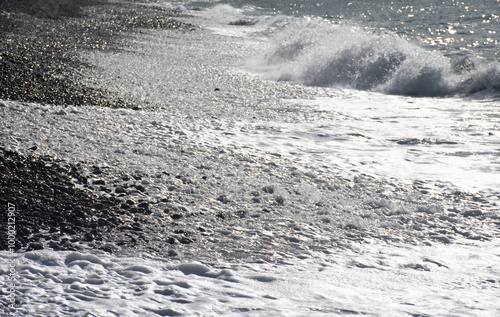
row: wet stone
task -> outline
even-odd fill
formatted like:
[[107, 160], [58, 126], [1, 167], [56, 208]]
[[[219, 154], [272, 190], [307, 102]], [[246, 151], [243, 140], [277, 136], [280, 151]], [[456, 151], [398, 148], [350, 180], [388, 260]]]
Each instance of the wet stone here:
[[95, 204], [90, 207], [97, 210], [101, 210], [104, 209], [104, 205], [101, 203], [97, 203], [99, 204]]
[[[78, 243], [93, 240], [102, 240], [107, 230], [92, 231], [93, 237], [82, 233], [91, 226], [87, 224], [87, 215], [94, 215], [97, 211], [105, 208], [104, 204], [95, 202], [99, 200], [99, 194], [75, 188], [71, 180], [80, 178], [80, 169], [77, 165], [65, 164], [48, 156], [39, 156], [34, 153], [23, 155], [0, 147], [0, 162], [10, 161], [13, 165], [13, 170], [0, 170], [0, 204], [7, 204], [6, 197], [21, 197], [14, 200], [17, 210], [16, 221], [20, 228], [16, 247], [22, 250], [36, 250], [41, 249], [46, 245], [53, 249], [76, 250], [80, 248]], [[105, 214], [98, 214], [99, 219], [106, 224], [106, 228], [112, 228], [120, 224], [119, 215], [108, 210]], [[117, 205], [116, 199], [112, 196], [101, 201], [110, 206]], [[6, 234], [6, 227], [0, 225], [0, 235]], [[70, 236], [70, 239], [59, 241], [62, 235]], [[0, 249], [8, 249], [6, 244], [0, 243]], [[19, 168], [18, 166], [33, 166], [37, 168]], [[43, 234], [31, 234], [39, 232], [48, 232]]]
[[174, 250], [169, 250], [168, 252], [168, 256], [172, 257], [176, 257], [180, 255]]
[[89, 242], [94, 240], [94, 235], [92, 233], [86, 232], [85, 234], [84, 232], [83, 239], [83, 240]]
[[273, 194], [274, 192], [274, 187], [272, 186], [266, 186], [262, 188], [262, 191], [269, 194]]
[[225, 195], [219, 195], [221, 196], [217, 197], [217, 200], [222, 203], [224, 204], [228, 204], [231, 200]]
[[119, 186], [115, 188], [115, 193], [119, 194], [121, 193], [125, 193], [125, 189], [121, 186]]
[[481, 210], [468, 210], [463, 213], [463, 216], [468, 217], [478, 217], [484, 214], [482, 212]]
[[138, 208], [148, 209], [149, 207], [149, 203], [145, 202], [143, 202], [137, 205]]
[[105, 181], [100, 179], [96, 179], [98, 180], [94, 180], [93, 183], [95, 185], [105, 185]]

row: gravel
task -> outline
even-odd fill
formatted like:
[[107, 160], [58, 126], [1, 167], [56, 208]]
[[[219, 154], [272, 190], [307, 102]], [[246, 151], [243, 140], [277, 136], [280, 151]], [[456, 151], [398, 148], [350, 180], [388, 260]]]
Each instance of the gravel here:
[[[119, 213], [120, 200], [113, 196], [107, 197], [97, 195], [90, 190], [86, 189], [88, 181], [86, 177], [82, 175], [81, 165], [66, 164], [49, 156], [41, 156], [34, 154], [24, 155], [0, 147], [0, 203], [3, 213], [7, 211], [7, 206], [13, 206], [15, 210], [16, 245], [14, 249], [26, 251], [41, 249], [49, 247], [55, 250], [76, 250], [82, 248], [81, 241], [92, 242], [103, 242], [118, 226], [123, 224]], [[6, 223], [2, 222], [0, 229], [1, 235], [5, 237], [7, 230]], [[7, 240], [3, 239], [0, 242], [0, 249], [8, 249]], [[80, 184], [79, 188], [74, 184]]]
[[114, 107], [127, 107], [140, 109], [139, 105], [134, 105], [128, 101], [113, 96], [107, 91], [88, 87], [81, 83], [81, 75], [86, 68], [92, 67], [79, 59], [77, 53], [81, 51], [109, 50], [120, 49], [124, 33], [134, 31], [140, 32], [141, 28], [180, 30], [193, 30], [194, 26], [177, 21], [172, 17], [180, 14], [175, 11], [149, 6], [142, 6], [129, 2], [120, 5], [106, 1], [92, 1], [88, 0], [72, 1], [50, 0], [38, 1], [24, 0], [20, 1], [0, 1], [0, 99], [66, 105], [92, 105]]
[[[91, 248], [115, 252], [122, 250], [145, 251], [177, 257], [221, 256], [248, 259], [250, 252], [255, 258], [272, 260], [292, 250], [298, 254], [314, 250], [327, 252], [331, 246], [342, 247], [350, 241], [371, 241], [417, 243], [453, 243], [458, 239], [487, 240], [497, 233], [490, 226], [498, 226], [498, 218], [486, 200], [465, 193], [441, 190], [439, 195], [431, 194], [425, 183], [405, 186], [380, 181], [366, 175], [348, 176], [331, 171], [319, 170], [312, 172], [303, 171], [283, 157], [242, 154], [228, 147], [194, 145], [182, 141], [182, 130], [166, 124], [158, 125], [155, 117], [155, 124], [140, 126], [145, 131], [155, 132], [161, 128], [166, 139], [160, 158], [168, 162], [161, 171], [148, 170], [133, 172], [131, 168], [111, 171], [99, 163], [69, 163], [38, 154], [36, 148], [17, 147], [15, 152], [0, 142], [0, 197], [2, 219], [6, 219], [9, 204], [16, 206], [16, 248], [21, 251], [45, 248], [73, 250]], [[0, 100], [0, 111], [5, 114], [1, 124], [8, 143], [10, 133], [37, 143], [40, 148], [53, 142], [71, 142], [69, 138], [47, 134], [39, 139], [39, 123], [48, 118], [43, 110], [33, 110], [34, 118], [30, 127], [18, 125], [15, 118], [23, 104], [11, 105], [7, 100], [50, 104], [51, 128], [62, 116], [69, 131], [82, 135], [89, 133], [98, 140], [113, 134], [103, 111], [94, 116], [76, 116], [74, 106], [130, 107], [138, 118], [144, 114], [145, 123], [149, 108], [117, 97], [104, 89], [87, 87], [86, 69], [94, 67], [78, 59], [85, 51], [126, 50], [126, 35], [148, 28], [165, 28], [174, 32], [189, 32], [194, 26], [175, 21], [176, 11], [148, 6], [137, 7], [134, 2], [116, 3], [81, 1], [74, 7], [60, 0], [56, 15], [13, 6], [4, 1], [0, 5]], [[147, 145], [127, 148], [132, 156], [150, 152]], [[242, 106], [229, 97], [222, 110], [226, 113]], [[132, 130], [124, 133], [129, 145], [133, 139], [139, 146], [143, 140]], [[103, 152], [124, 146], [117, 140], [106, 140]], [[269, 84], [262, 97], [275, 92], [276, 85]], [[190, 93], [189, 98], [202, 99], [210, 95]], [[0, 235], [8, 231], [4, 220], [0, 225]], [[158, 196], [157, 184], [169, 189]], [[88, 118], [85, 129], [79, 130], [83, 118]], [[104, 133], [92, 135], [92, 127]], [[10, 246], [2, 240], [0, 250]], [[78, 159], [90, 158], [79, 152]], [[126, 121], [120, 127], [130, 126]], [[127, 121], [128, 115], [119, 118]]]
[[[192, 30], [194, 26], [174, 20], [180, 13], [168, 9], [150, 6], [140, 6], [132, 1], [117, 3], [106, 1], [78, 0], [22, 0], [10, 1], [0, 1], [0, 100], [9, 100], [57, 105], [123, 107], [141, 110], [141, 106], [114, 96], [107, 91], [88, 87], [81, 81], [85, 69], [93, 67], [79, 58], [81, 51], [102, 51], [123, 49], [124, 33], [139, 32], [145, 28], [178, 31]], [[49, 156], [36, 155], [36, 146], [25, 150], [30, 154], [23, 154], [5, 148], [0, 142], [0, 199], [2, 219], [7, 219], [8, 206], [15, 206], [16, 250], [25, 251], [49, 248], [56, 250], [73, 250], [89, 248], [97, 248], [112, 252], [119, 250], [123, 246], [133, 246], [140, 240], [142, 216], [149, 213], [149, 204], [125, 199], [126, 193], [121, 185], [112, 192], [101, 179], [86, 178], [81, 164], [69, 164]], [[0, 234], [6, 237], [8, 229], [7, 221], [0, 223]], [[10, 249], [6, 239], [0, 239], [0, 250]], [[100, 167], [94, 165], [93, 176], [102, 174]], [[136, 190], [143, 192], [145, 188], [138, 184]], [[192, 241], [185, 237], [181, 241]]]

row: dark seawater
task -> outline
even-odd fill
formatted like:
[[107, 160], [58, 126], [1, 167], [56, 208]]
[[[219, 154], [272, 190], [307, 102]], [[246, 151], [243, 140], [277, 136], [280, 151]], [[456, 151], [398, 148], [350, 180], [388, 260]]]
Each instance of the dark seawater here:
[[498, 33], [500, 29], [500, 2], [495, 0], [479, 1], [385, 1], [345, 1], [222, 1], [217, 3], [221, 4], [226, 3], [238, 8], [244, 8], [250, 6], [256, 9], [255, 14], [280, 14], [301, 17], [307, 16], [324, 18], [335, 23], [348, 23], [367, 27], [377, 31], [388, 31], [410, 40], [415, 40], [426, 46], [441, 50], [450, 56], [464, 55], [468, 52], [474, 52], [489, 60], [498, 60], [499, 56], [498, 47], [499, 43]]

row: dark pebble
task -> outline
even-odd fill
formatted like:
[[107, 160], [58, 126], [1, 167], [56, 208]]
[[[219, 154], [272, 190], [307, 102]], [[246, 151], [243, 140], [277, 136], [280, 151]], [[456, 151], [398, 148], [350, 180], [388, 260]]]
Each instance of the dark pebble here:
[[30, 243], [27, 248], [26, 250], [29, 251], [37, 250], [41, 250], [44, 249], [43, 245], [40, 243]]
[[89, 242], [94, 240], [94, 235], [92, 233], [86, 232], [85, 234], [84, 232], [83, 239], [83, 240]]
[[219, 195], [221, 196], [217, 197], [217, 200], [224, 204], [226, 204], [230, 202], [230, 199], [225, 195]]
[[240, 218], [244, 218], [248, 216], [248, 211], [244, 210], [240, 210], [236, 212], [236, 215], [240, 217]]
[[64, 186], [56, 184], [53, 184], [51, 185], [54, 190], [57, 190], [61, 192], [67, 192], [68, 190], [68, 188]]
[[277, 202], [279, 205], [283, 205], [285, 201], [285, 198], [281, 196], [279, 196], [275, 197], [276, 204]]
[[59, 243], [55, 242], [56, 241], [51, 241], [48, 245], [51, 249], [56, 250], [56, 251], [61, 249]]
[[143, 231], [143, 230], [140, 224], [136, 223], [135, 222], [132, 226], [132, 229], [135, 231]]
[[124, 193], [125, 191], [126, 190], [122, 187], [120, 186], [115, 188], [115, 193], [120, 194], [120, 193]]
[[261, 189], [266, 193], [271, 194], [275, 193], [274, 192], [274, 187], [272, 186], [266, 186]]
[[100, 203], [96, 204], [95, 204], [90, 207], [97, 210], [101, 210], [104, 209], [104, 205]]
[[116, 249], [117, 248], [114, 248], [108, 245], [103, 245], [105, 246], [101, 246], [99, 249], [109, 253], [113, 253]]
[[183, 244], [190, 244], [194, 242], [194, 240], [190, 238], [186, 237], [180, 237], [176, 239], [178, 240], [178, 241]]
[[149, 207], [149, 203], [145, 202], [141, 203], [136, 206], [139, 208], [148, 209]]
[[482, 215], [483, 213], [479, 210], [468, 210], [463, 213], [463, 216], [468, 217], [477, 217]]
[[124, 203], [120, 205], [120, 208], [123, 209], [127, 210], [130, 209], [130, 205], [126, 204], [128, 203]]

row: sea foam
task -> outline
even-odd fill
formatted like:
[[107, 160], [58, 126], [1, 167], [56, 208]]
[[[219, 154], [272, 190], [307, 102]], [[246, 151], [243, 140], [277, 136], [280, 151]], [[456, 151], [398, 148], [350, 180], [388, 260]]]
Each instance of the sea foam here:
[[[13, 296], [16, 300], [15, 309], [9, 309], [5, 304], [6, 296], [0, 297], [0, 314], [18, 316], [233, 316], [270, 316], [309, 316], [314, 308], [313, 316], [342, 315], [346, 312], [356, 315], [478, 315], [498, 315], [499, 304], [495, 299], [498, 292], [498, 240], [481, 244], [482, 248], [472, 245], [399, 246], [354, 244], [347, 250], [333, 250], [327, 254], [312, 251], [309, 257], [288, 260], [290, 265], [278, 265], [274, 263], [259, 263], [239, 264], [220, 261], [213, 263], [169, 260], [142, 255], [113, 255], [97, 252], [77, 252], [42, 250], [13, 255], [0, 250], [0, 259], [15, 258], [17, 271]], [[0, 294], [7, 295], [8, 264], [0, 260]], [[74, 265], [78, 261], [90, 263], [84, 266]], [[474, 303], [466, 309], [465, 303]]]
[[427, 50], [418, 43], [386, 31], [377, 31], [353, 25], [343, 25], [335, 24], [323, 19], [303, 18], [291, 20], [288, 25], [272, 35], [270, 49], [261, 56], [250, 63], [253, 68], [264, 73], [267, 79], [291, 82], [310, 86], [351, 88], [400, 95], [425, 96], [467, 95], [485, 90], [498, 92], [500, 85], [500, 65], [496, 62], [483, 63], [479, 61], [470, 62], [472, 67], [460, 70], [455, 67], [456, 61], [436, 51]]
[[235, 25], [251, 25], [257, 23], [259, 19], [250, 17], [244, 15], [244, 10], [235, 8], [227, 4], [220, 4], [208, 9], [201, 14], [202, 17], [209, 20], [215, 21], [222, 24]]

